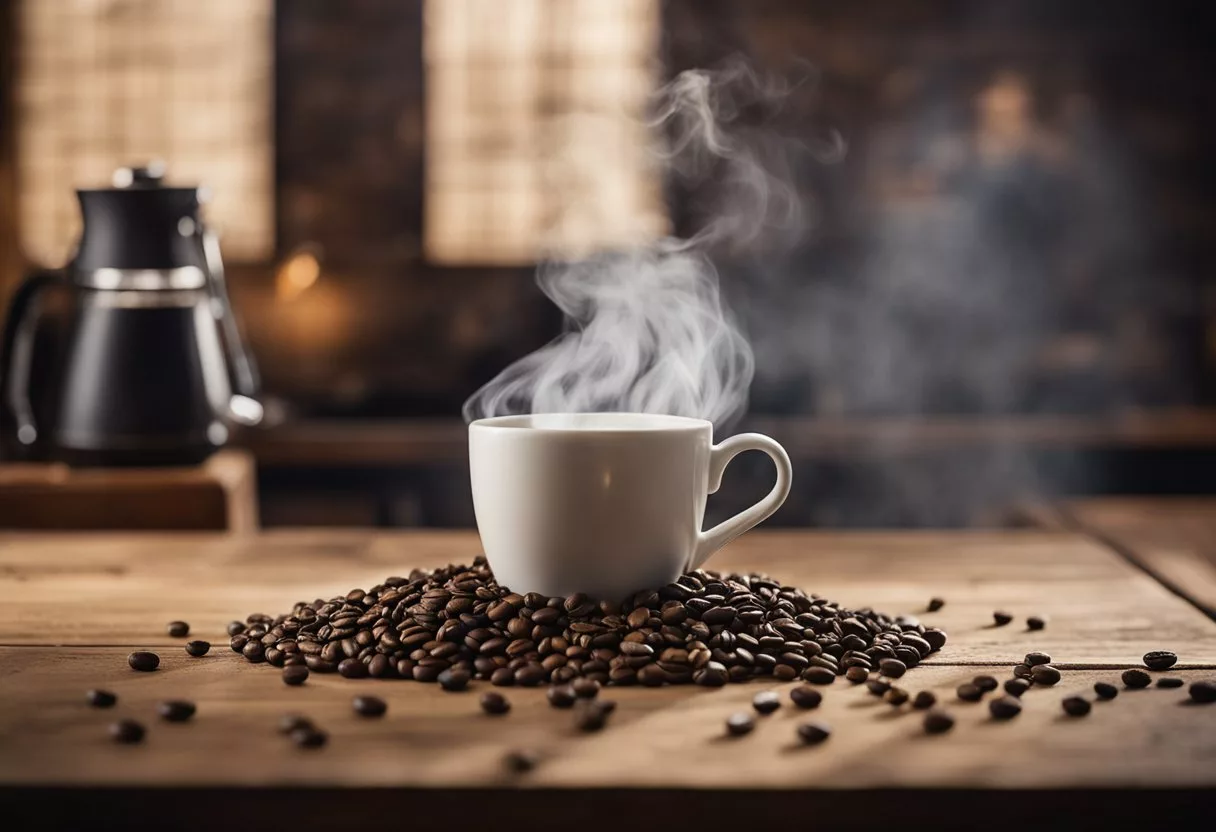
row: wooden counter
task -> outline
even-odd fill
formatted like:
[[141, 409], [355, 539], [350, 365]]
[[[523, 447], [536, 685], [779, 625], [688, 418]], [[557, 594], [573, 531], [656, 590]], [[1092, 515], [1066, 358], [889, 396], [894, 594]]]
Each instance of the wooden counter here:
[[[37, 810], [41, 819], [76, 828], [103, 818], [162, 828], [288, 823], [444, 828], [718, 828], [751, 820], [808, 829], [811, 818], [856, 828], [917, 828], [916, 819], [937, 829], [1026, 825], [1025, 811], [1037, 806], [1033, 829], [1067, 826], [1081, 808], [1094, 823], [1153, 817], [1167, 804], [1171, 815], [1212, 810], [1216, 785], [1216, 706], [1186, 705], [1186, 690], [1125, 691], [1081, 720], [1062, 715], [1061, 697], [1091, 691], [1094, 680], [1113, 680], [1149, 649], [1172, 649], [1182, 658], [1173, 676], [1216, 679], [1216, 623], [1113, 551], [1080, 535], [1061, 533], [752, 533], [733, 544], [712, 562], [722, 569], [760, 569], [849, 605], [915, 614], [950, 633], [947, 648], [904, 678], [908, 690], [932, 689], [959, 720], [950, 735], [926, 737], [916, 711], [895, 710], [841, 679], [825, 690], [824, 707], [810, 715], [786, 705], [746, 738], [724, 739], [723, 720], [760, 690], [791, 685], [755, 683], [711, 691], [695, 687], [606, 690], [620, 705], [604, 733], [575, 733], [568, 713], [548, 708], [542, 690], [506, 689], [514, 708], [505, 718], [486, 717], [476, 703], [484, 683], [457, 695], [414, 682], [343, 679], [315, 674], [300, 688], [285, 687], [274, 668], [250, 665], [227, 649], [224, 623], [253, 611], [280, 612], [297, 600], [335, 594], [411, 568], [468, 559], [480, 549], [472, 533], [307, 532], [237, 535], [0, 535], [0, 805]], [[957, 702], [952, 690], [981, 671], [1006, 679], [1010, 666], [1028, 650], [1046, 650], [1065, 673], [1060, 686], [1028, 691], [1023, 714], [1007, 724], [991, 721], [986, 706]], [[309, 714], [331, 733], [330, 744], [317, 752], [297, 749], [275, 732], [277, 718], [288, 711]], [[163, 625], [180, 617], [215, 646], [206, 658], [191, 659]], [[127, 715], [144, 721], [150, 732], [142, 746], [120, 747], [107, 739], [107, 723]], [[200, 711], [190, 724], [165, 724], [154, 718], [155, 703], [170, 696], [194, 699]], [[802, 748], [795, 742], [794, 725], [810, 716], [830, 723], [834, 736], [820, 748]], [[350, 711], [350, 696], [370, 692], [387, 698], [390, 713], [382, 720], [361, 720]], [[529, 775], [510, 775], [501, 764], [505, 752], [520, 748], [536, 749], [543, 762]], [[128, 669], [124, 656], [136, 646], [160, 651], [162, 669], [146, 675]], [[111, 711], [94, 710], [83, 701], [89, 687], [110, 688], [121, 698]], [[1008, 627], [991, 626], [997, 607], [1018, 616]], [[1026, 631], [1028, 614], [1050, 618], [1044, 632]], [[938, 594], [948, 602], [938, 613], [924, 613], [925, 601]]]

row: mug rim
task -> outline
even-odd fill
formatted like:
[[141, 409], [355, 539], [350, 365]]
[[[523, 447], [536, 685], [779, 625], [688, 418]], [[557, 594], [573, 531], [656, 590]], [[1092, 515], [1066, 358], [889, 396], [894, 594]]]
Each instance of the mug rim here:
[[[655, 433], [713, 429], [712, 423], [703, 419], [673, 415], [615, 411], [601, 412], [516, 414], [477, 419], [469, 424], [470, 431], [474, 429], [502, 432], [521, 430], [538, 433], [589, 435]], [[645, 421], [651, 424], [633, 426], [577, 427], [529, 423], [534, 419], [541, 418], [565, 419], [571, 417], [622, 417], [628, 421]]]

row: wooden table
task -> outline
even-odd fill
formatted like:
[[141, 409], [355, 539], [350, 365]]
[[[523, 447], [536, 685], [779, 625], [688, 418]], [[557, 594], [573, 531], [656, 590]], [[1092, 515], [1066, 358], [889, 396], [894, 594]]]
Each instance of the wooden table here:
[[[472, 532], [386, 533], [291, 531], [248, 536], [186, 535], [0, 536], [0, 808], [35, 810], [42, 821], [77, 829], [104, 819], [154, 827], [277, 827], [292, 816], [310, 826], [363, 823], [388, 828], [713, 828], [782, 823], [791, 830], [839, 823], [850, 828], [1078, 828], [1078, 810], [1087, 822], [1151, 821], [1213, 811], [1216, 782], [1216, 706], [1186, 705], [1186, 690], [1125, 691], [1083, 720], [1063, 716], [1059, 700], [1136, 664], [1147, 649], [1172, 648], [1182, 659], [1173, 674], [1191, 680], [1216, 677], [1216, 622], [1104, 545], [1072, 533], [862, 533], [756, 532], [716, 556], [715, 568], [762, 570], [847, 604], [915, 614], [951, 634], [947, 648], [904, 678], [909, 690], [932, 689], [959, 720], [952, 734], [927, 737], [915, 712], [895, 709], [838, 679], [813, 717], [830, 723], [835, 733], [822, 747], [804, 748], [795, 743], [794, 726], [809, 715], [785, 706], [745, 739], [724, 738], [723, 720], [766, 687], [786, 691], [784, 684], [608, 690], [620, 705], [607, 730], [591, 736], [574, 732], [569, 714], [548, 708], [542, 690], [507, 690], [514, 710], [498, 719], [480, 713], [477, 692], [445, 693], [432, 685], [314, 675], [302, 688], [285, 687], [273, 667], [249, 665], [227, 649], [224, 624], [253, 611], [279, 612], [298, 600], [335, 594], [419, 566], [467, 560], [480, 549]], [[980, 671], [1006, 679], [1011, 665], [1031, 649], [1048, 651], [1065, 674], [1060, 686], [1028, 691], [1023, 714], [1011, 722], [992, 722], [985, 706], [957, 702], [953, 689]], [[288, 711], [310, 714], [331, 733], [330, 744], [320, 751], [298, 750], [275, 732], [277, 718]], [[163, 627], [179, 617], [216, 645], [206, 658], [191, 659]], [[105, 726], [121, 715], [139, 718], [150, 727], [146, 743], [125, 748], [108, 741]], [[200, 709], [190, 724], [164, 724], [154, 718], [155, 703], [169, 697], [191, 697]], [[372, 722], [352, 715], [350, 697], [367, 691], [388, 699], [388, 717]], [[530, 775], [510, 775], [501, 764], [506, 751], [534, 748], [543, 760]], [[161, 670], [145, 675], [128, 669], [124, 656], [136, 646], [161, 652]], [[113, 689], [121, 700], [112, 712], [87, 708], [83, 694], [90, 686]], [[1022, 622], [1032, 613], [1049, 617], [1047, 630], [1029, 633]], [[991, 626], [997, 607], [1016, 614], [1014, 625]], [[924, 613], [925, 601], [936, 594], [948, 600], [941, 612]]]

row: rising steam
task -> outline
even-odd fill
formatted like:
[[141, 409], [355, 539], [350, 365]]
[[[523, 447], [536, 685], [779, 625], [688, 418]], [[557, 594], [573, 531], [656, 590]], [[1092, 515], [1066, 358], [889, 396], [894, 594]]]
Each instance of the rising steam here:
[[721, 424], [744, 412], [755, 367], [751, 348], [723, 301], [710, 252], [720, 249], [739, 250], [766, 238], [768, 232], [802, 227], [802, 204], [783, 166], [784, 154], [752, 140], [756, 125], [747, 122], [787, 93], [786, 87], [765, 83], [740, 63], [720, 70], [683, 72], [656, 94], [651, 124], [660, 145], [655, 154], [668, 174], [693, 184], [709, 177], [723, 186], [724, 197], [689, 239], [668, 238], [572, 263], [550, 263], [538, 270], [538, 285], [566, 316], [566, 332], [547, 345], [511, 365], [467, 400], [463, 410], [466, 420], [520, 413], [628, 411], [697, 417]]

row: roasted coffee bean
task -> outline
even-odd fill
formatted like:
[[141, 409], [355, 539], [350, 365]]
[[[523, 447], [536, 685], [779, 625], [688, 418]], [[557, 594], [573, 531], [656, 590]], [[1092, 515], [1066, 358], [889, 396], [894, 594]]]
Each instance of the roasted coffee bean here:
[[866, 681], [869, 676], [869, 673], [866, 668], [858, 666], [849, 667], [845, 674], [845, 678], [849, 681], [855, 684], [859, 684]]
[[903, 661], [893, 658], [884, 659], [879, 662], [879, 670], [882, 675], [891, 679], [897, 679], [903, 676], [907, 669], [906, 665]]
[[360, 716], [373, 718], [383, 716], [387, 710], [387, 705], [385, 701], [379, 697], [366, 695], [353, 697], [352, 702], [353, 710]]
[[306, 725], [293, 729], [289, 735], [292, 741], [300, 748], [317, 749], [325, 746], [328, 740], [328, 734], [324, 731], [310, 725]]
[[441, 672], [437, 678], [438, 682], [443, 689], [450, 692], [457, 692], [465, 690], [471, 680], [471, 674], [464, 670], [454, 668], [450, 668]]
[[927, 612], [937, 612], [945, 606], [945, 600], [939, 597], [931, 598], [927, 606]]
[[803, 680], [812, 684], [823, 685], [832, 684], [836, 678], [836, 674], [825, 668], [817, 666], [812, 666], [804, 670], [801, 675]]
[[527, 750], [516, 750], [508, 753], [504, 758], [504, 765], [509, 771], [519, 774], [526, 773], [535, 769], [539, 762], [539, 756], [534, 752]]
[[947, 636], [945, 632], [939, 629], [933, 628], [928, 628], [920, 635], [924, 640], [929, 643], [934, 651], [941, 650], [944, 646], [947, 640]]
[[537, 664], [528, 664], [517, 669], [514, 673], [514, 680], [516, 684], [527, 687], [531, 687], [536, 686], [544, 682], [548, 674], [544, 668]]
[[800, 724], [797, 729], [798, 736], [803, 743], [807, 745], [818, 745], [825, 741], [830, 737], [831, 733], [830, 727], [820, 721]]
[[109, 691], [100, 689], [92, 689], [86, 692], [86, 698], [89, 705], [99, 708], [108, 708], [114, 706], [117, 702], [117, 695]]
[[1146, 653], [1143, 657], [1143, 662], [1145, 666], [1151, 670], [1158, 671], [1166, 670], [1175, 665], [1178, 659], [1177, 655], [1170, 651], [1160, 650]]
[[133, 744], [141, 742], [146, 734], [146, 730], [142, 724], [132, 719], [123, 719], [113, 723], [109, 727], [110, 736], [115, 742], [126, 744]]
[[1096, 694], [1099, 699], [1106, 700], [1114, 699], [1118, 694], [1118, 689], [1115, 685], [1104, 682], [1096, 682], [1093, 687]]
[[570, 686], [576, 696], [583, 699], [593, 699], [599, 694], [601, 684], [591, 679], [585, 678], [578, 678], [571, 682]]
[[909, 693], [905, 690], [896, 686], [892, 686], [884, 695], [884, 701], [896, 707], [901, 706], [907, 702], [909, 698]]
[[310, 674], [309, 670], [306, 666], [300, 665], [293, 665], [284, 668], [281, 676], [284, 683], [289, 686], [298, 686], [304, 684], [307, 680]]
[[306, 727], [310, 728], [314, 727], [312, 722], [308, 718], [298, 714], [285, 714], [279, 719], [278, 730], [281, 734], [289, 734], [296, 729]]
[[1182, 687], [1186, 684], [1183, 679], [1176, 677], [1163, 677], [1156, 680], [1156, 687], [1166, 689], [1174, 689]]
[[209, 642], [200, 640], [195, 640], [186, 643], [185, 650], [190, 656], [197, 657], [201, 657], [207, 654], [212, 646]]
[[569, 685], [557, 685], [549, 688], [547, 692], [547, 699], [552, 707], [565, 709], [573, 707], [577, 698], [574, 692]]
[[1123, 671], [1121, 678], [1126, 687], [1134, 689], [1146, 688], [1151, 682], [1152, 678], [1148, 673], [1138, 668], [1134, 668]]
[[1205, 680], [1192, 683], [1189, 688], [1189, 695], [1192, 701], [1197, 703], [1208, 704], [1216, 701], [1216, 681], [1209, 681]]
[[993, 616], [995, 626], [1004, 626], [1008, 624], [1013, 620], [1013, 616], [1008, 612], [997, 610], [999, 611], [994, 611]]
[[1064, 712], [1070, 716], [1077, 717], [1085, 716], [1090, 713], [1092, 706], [1090, 702], [1081, 696], [1070, 696], [1064, 698], [1061, 703]]
[[327, 661], [318, 656], [314, 656], [310, 655], [305, 657], [305, 665], [310, 671], [318, 673], [333, 673], [337, 671], [337, 663]]
[[157, 712], [162, 719], [172, 722], [180, 722], [189, 720], [196, 712], [196, 705], [192, 702], [185, 700], [170, 700], [159, 703], [157, 707]]
[[490, 684], [497, 686], [512, 686], [514, 683], [514, 671], [505, 667], [500, 667], [492, 672], [490, 678]]
[[1018, 698], [1009, 696], [1003, 696], [989, 701], [989, 710], [993, 718], [1000, 720], [1006, 720], [1011, 719], [1021, 713], [1022, 707], [1020, 700]]
[[244, 632], [247, 626], [242, 622], [234, 620], [227, 625], [226, 631], [229, 636], [235, 636]]
[[1044, 629], [1046, 625], [1046, 618], [1038, 616], [1032, 616], [1027, 618], [1027, 629], [1031, 631], [1039, 631]]
[[978, 702], [983, 696], [983, 691], [978, 687], [970, 683], [965, 683], [958, 686], [956, 690], [957, 697], [961, 700], [969, 702]]
[[245, 659], [251, 663], [259, 663], [265, 661], [265, 649], [261, 642], [252, 640], [247, 642], [241, 652]]
[[789, 694], [791, 700], [795, 706], [801, 709], [813, 709], [819, 707], [823, 698], [822, 694], [817, 690], [807, 685], [801, 685], [792, 689]]
[[366, 678], [369, 674], [367, 666], [359, 660], [354, 658], [346, 658], [339, 662], [337, 666], [338, 673], [345, 678], [354, 679]]
[[190, 628], [189, 623], [182, 621], [173, 621], [168, 623], [167, 628], [167, 632], [169, 636], [177, 638], [185, 637], [189, 634]]
[[763, 715], [767, 715], [772, 713], [779, 709], [781, 702], [778, 694], [771, 691], [763, 691], [755, 695], [752, 702], [754, 710]]
[[750, 714], [743, 712], [739, 712], [729, 716], [726, 722], [726, 727], [729, 734], [733, 736], [742, 736], [751, 733], [755, 727], [755, 720]]
[[1014, 666], [1012, 671], [1015, 678], [1030, 680], [1032, 679], [1032, 666], [1028, 664], [1019, 664]]
[[1031, 685], [1029, 681], [1019, 678], [1005, 680], [1003, 687], [1006, 694], [1020, 698], [1025, 691], [1029, 689]]
[[879, 679], [871, 679], [865, 683], [868, 690], [871, 695], [882, 697], [889, 690], [891, 686], [889, 682]]
[[606, 725], [607, 719], [613, 709], [601, 707], [599, 703], [587, 702], [576, 710], [575, 727], [579, 730], [586, 732], [592, 732], [600, 730]]
[[499, 715], [506, 714], [511, 708], [510, 702], [501, 694], [494, 691], [488, 691], [481, 696], [480, 701], [480, 706], [485, 713], [492, 715]]
[[1050, 664], [1043, 664], [1032, 667], [1030, 678], [1036, 685], [1052, 686], [1058, 683], [1061, 679], [1061, 675], [1060, 671]]
[[129, 666], [136, 671], [147, 672], [155, 671], [159, 666], [160, 658], [156, 653], [147, 651], [137, 651], [129, 654], [128, 659]]
[[972, 679], [972, 683], [982, 691], [986, 693], [996, 690], [999, 685], [998, 681], [993, 677], [989, 675], [977, 675]]
[[926, 715], [923, 722], [923, 727], [926, 733], [931, 734], [939, 734], [947, 732], [952, 729], [955, 723], [954, 717], [947, 712], [939, 709], [932, 709]]
[[1023, 661], [1024, 665], [1031, 667], [1044, 664], [1049, 664], [1052, 658], [1047, 653], [1035, 651], [1026, 654]]
[[936, 703], [936, 697], [931, 691], [921, 691], [916, 694], [912, 701], [912, 708], [919, 710], [926, 710], [933, 707]]

